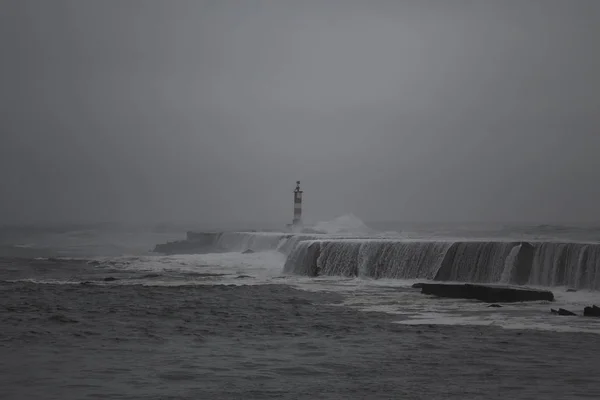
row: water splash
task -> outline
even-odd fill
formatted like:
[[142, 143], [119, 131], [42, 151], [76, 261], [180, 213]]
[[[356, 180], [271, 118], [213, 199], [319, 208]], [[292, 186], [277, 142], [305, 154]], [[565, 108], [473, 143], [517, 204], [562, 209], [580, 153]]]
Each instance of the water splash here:
[[330, 221], [324, 221], [316, 223], [311, 229], [312, 230], [319, 233], [335, 235], [343, 234], [360, 235], [367, 235], [372, 234], [375, 232], [370, 228], [360, 219], [352, 214], [348, 214], [346, 215], [340, 216]]

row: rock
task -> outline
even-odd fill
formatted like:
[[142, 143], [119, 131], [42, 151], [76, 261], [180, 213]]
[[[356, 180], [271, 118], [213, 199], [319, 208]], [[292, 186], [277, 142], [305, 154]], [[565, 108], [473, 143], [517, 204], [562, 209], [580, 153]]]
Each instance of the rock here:
[[253, 254], [254, 252], [253, 250], [249, 249], [246, 250], [241, 253], [244, 254]]
[[568, 310], [561, 308], [557, 309], [559, 310], [553, 309], [551, 307], [551, 313], [553, 314], [565, 316], [575, 316], [576, 314]]
[[577, 292], [577, 290], [575, 289], [570, 288], [566, 290], [568, 291], [566, 292]]
[[559, 308], [557, 312], [558, 315], [565, 316], [575, 316], [576, 314], [568, 310], [561, 308]]
[[423, 287], [423, 283], [416, 283], [412, 285], [412, 288], [421, 289]]
[[501, 308], [502, 306], [498, 304], [491, 304], [487, 307], [496, 308]]
[[106, 282], [114, 281], [118, 280], [117, 278], [113, 277], [106, 277], [102, 280]]
[[593, 305], [593, 306], [584, 308], [584, 316], [600, 317], [600, 307]]
[[492, 286], [476, 284], [453, 284], [431, 283], [422, 283], [421, 293], [441, 297], [454, 298], [475, 299], [489, 303], [501, 303], [545, 300], [546, 301], [554, 301], [554, 296], [551, 291], [501, 286]]

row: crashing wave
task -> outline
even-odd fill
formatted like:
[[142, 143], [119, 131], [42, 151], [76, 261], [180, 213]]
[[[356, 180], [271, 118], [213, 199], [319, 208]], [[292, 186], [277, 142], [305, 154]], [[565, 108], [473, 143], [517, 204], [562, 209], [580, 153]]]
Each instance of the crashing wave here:
[[368, 235], [376, 233], [371, 229], [361, 220], [352, 214], [348, 214], [346, 215], [340, 216], [330, 221], [325, 221], [319, 222], [310, 228], [313, 231], [318, 233], [334, 235], [346, 234], [351, 235]]

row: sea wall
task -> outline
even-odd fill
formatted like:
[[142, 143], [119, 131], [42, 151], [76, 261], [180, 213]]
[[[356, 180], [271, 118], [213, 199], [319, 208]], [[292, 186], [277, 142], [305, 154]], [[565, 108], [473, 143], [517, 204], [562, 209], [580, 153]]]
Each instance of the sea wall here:
[[199, 253], [259, 251], [278, 251], [288, 256], [283, 269], [284, 273], [312, 276], [327, 275], [331, 276], [364, 277], [375, 279], [421, 279], [481, 283], [501, 283], [522, 285], [563, 286], [596, 290], [600, 289], [600, 244], [559, 242], [491, 240], [419, 240], [331, 237], [331, 235], [282, 233], [278, 232], [188, 232], [186, 240], [157, 245], [154, 251], [164, 254]]
[[300, 242], [290, 254], [284, 266], [284, 273], [314, 276], [323, 275], [353, 276], [380, 279], [422, 279], [482, 283], [502, 283], [522, 285], [563, 286], [596, 290], [600, 288], [600, 245], [584, 243], [485, 241], [413, 241], [391, 240], [311, 240]]

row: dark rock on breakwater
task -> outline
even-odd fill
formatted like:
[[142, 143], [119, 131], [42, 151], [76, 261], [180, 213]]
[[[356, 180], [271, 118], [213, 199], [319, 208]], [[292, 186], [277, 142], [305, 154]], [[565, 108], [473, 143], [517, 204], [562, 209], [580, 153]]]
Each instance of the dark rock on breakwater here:
[[587, 316], [600, 317], [600, 307], [593, 305], [594, 306], [584, 308], [584, 316]]
[[563, 316], [574, 316], [578, 315], [568, 310], [561, 308], [557, 309], [559, 310], [553, 309], [551, 309], [551, 313]]
[[421, 293], [441, 297], [454, 298], [475, 299], [489, 303], [501, 303], [545, 300], [546, 301], [553, 301], [554, 297], [553, 293], [549, 291], [522, 288], [468, 284], [452, 284], [430, 283], [421, 283]]

